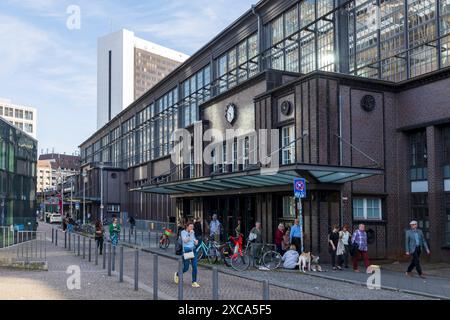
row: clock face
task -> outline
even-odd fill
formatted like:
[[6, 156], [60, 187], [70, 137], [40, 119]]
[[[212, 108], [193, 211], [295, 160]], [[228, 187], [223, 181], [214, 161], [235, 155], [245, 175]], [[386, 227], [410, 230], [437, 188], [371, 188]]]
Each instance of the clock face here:
[[235, 121], [236, 117], [236, 106], [233, 104], [229, 104], [226, 109], [226, 120], [231, 124]]

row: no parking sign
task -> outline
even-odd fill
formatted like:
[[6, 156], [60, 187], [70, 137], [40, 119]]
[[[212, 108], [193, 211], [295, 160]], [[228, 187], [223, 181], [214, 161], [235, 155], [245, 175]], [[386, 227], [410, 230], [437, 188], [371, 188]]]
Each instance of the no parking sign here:
[[300, 178], [294, 180], [294, 194], [296, 198], [306, 198], [306, 180], [302, 178]]

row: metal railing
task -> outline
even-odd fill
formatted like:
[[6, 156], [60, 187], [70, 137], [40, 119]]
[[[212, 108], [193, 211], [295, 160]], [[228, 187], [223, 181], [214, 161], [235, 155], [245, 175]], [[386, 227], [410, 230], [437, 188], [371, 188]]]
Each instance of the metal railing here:
[[39, 231], [12, 231], [8, 228], [2, 228], [0, 237], [1, 237], [3, 246], [0, 249], [0, 259], [11, 263], [18, 262], [23, 262], [27, 263], [32, 262], [45, 262], [47, 258], [46, 233]]

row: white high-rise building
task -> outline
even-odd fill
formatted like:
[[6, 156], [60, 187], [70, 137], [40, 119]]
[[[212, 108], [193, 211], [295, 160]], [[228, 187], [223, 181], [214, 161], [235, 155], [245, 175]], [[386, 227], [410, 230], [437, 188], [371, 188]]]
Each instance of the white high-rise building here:
[[188, 58], [185, 54], [166, 48], [134, 36], [134, 32], [123, 29], [105, 36], [98, 39], [97, 93], [97, 125], [98, 129], [107, 123], [119, 113], [167, 75]]
[[36, 139], [37, 119], [37, 110], [31, 107], [14, 104], [8, 99], [0, 98], [0, 116], [12, 124]]

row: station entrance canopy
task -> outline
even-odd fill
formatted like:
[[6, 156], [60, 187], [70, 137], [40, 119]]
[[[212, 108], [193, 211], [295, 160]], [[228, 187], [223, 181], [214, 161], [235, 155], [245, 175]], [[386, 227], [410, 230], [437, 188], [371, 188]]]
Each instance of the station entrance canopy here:
[[308, 183], [317, 183], [340, 184], [382, 174], [385, 172], [381, 169], [333, 166], [307, 165], [294, 165], [290, 166], [284, 166], [274, 173], [269, 175], [262, 173], [261, 169], [250, 170], [242, 172], [218, 174], [206, 177], [149, 184], [130, 190], [140, 192], [157, 194], [180, 195], [192, 193], [203, 193], [255, 188], [262, 188], [282, 186], [293, 184], [294, 179], [299, 178], [306, 178]]

